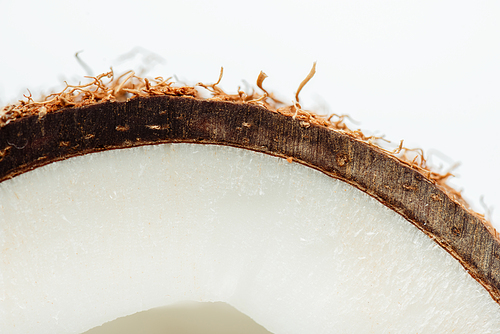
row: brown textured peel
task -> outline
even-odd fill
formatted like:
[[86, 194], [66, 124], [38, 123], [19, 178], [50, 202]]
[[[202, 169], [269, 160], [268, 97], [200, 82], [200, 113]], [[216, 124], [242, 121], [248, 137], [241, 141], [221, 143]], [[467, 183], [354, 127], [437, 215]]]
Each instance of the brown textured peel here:
[[424, 172], [384, 150], [348, 133], [323, 125], [313, 117], [305, 118], [303, 110], [300, 118], [297, 113], [274, 111], [256, 104], [231, 101], [206, 100], [191, 96], [162, 96], [137, 97], [126, 102], [104, 102], [55, 110], [43, 115], [38, 114], [26, 115], [9, 122], [0, 128], [0, 182], [48, 163], [98, 151], [164, 143], [191, 143], [225, 145], [256, 151], [298, 162], [353, 185], [400, 214], [433, 239], [460, 262], [471, 275], [488, 290], [493, 299], [500, 303], [500, 243], [485, 220], [470, 211], [450, 195]]

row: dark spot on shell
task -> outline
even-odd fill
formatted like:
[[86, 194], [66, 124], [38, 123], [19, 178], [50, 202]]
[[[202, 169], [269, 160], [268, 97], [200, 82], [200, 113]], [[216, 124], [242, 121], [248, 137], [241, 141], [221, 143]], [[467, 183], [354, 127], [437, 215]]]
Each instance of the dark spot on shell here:
[[453, 226], [451, 230], [453, 234], [454, 235], [458, 237], [461, 235], [461, 230], [457, 227]]

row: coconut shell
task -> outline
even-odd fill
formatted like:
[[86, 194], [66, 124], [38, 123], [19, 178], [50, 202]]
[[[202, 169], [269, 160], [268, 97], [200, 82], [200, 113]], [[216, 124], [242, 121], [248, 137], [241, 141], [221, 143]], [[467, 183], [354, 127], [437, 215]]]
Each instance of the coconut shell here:
[[436, 242], [461, 263], [465, 270], [485, 288], [496, 302], [500, 304], [500, 243], [495, 230], [479, 215], [469, 210], [425, 173], [384, 150], [345, 132], [332, 129], [323, 125], [280, 113], [252, 103], [207, 100], [186, 96], [165, 96], [138, 97], [125, 102], [105, 102], [79, 107], [65, 108], [49, 113], [29, 115], [12, 121], [0, 128], [0, 182], [49, 163], [80, 155], [106, 150], [167, 143], [189, 143], [226, 145], [268, 154], [303, 164], [354, 186], [401, 215]]

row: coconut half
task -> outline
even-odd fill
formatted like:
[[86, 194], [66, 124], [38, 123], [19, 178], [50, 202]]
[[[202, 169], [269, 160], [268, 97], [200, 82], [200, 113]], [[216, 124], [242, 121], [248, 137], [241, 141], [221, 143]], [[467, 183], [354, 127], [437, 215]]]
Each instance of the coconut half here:
[[496, 333], [500, 327], [500, 251], [498, 238], [482, 218], [468, 210], [419, 169], [352, 135], [251, 104], [203, 100], [190, 97], [159, 96], [135, 98], [127, 102], [108, 102], [20, 118], [0, 127], [0, 236], [1, 252], [0, 329], [2, 333], [81, 333], [111, 320], [153, 308], [185, 302], [224, 302], [236, 308], [273, 333], [392, 332], [419, 332]]

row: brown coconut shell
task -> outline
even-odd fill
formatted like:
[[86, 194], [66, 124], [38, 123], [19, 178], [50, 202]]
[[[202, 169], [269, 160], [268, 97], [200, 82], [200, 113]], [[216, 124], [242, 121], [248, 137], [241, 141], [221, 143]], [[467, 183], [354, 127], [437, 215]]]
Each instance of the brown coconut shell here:
[[346, 132], [337, 130], [315, 121], [307, 121], [293, 113], [278, 112], [253, 103], [199, 99], [188, 93], [183, 96], [164, 95], [160, 96], [137, 97], [125, 102], [105, 102], [61, 109], [51, 112], [27, 114], [5, 123], [0, 128], [0, 182], [44, 165], [72, 157], [100, 151], [166, 143], [188, 143], [226, 145], [263, 153], [297, 162], [320, 171], [325, 174], [348, 183], [366, 193], [404, 217], [437, 243], [461, 263], [464, 268], [487, 290], [495, 301], [500, 303], [500, 244], [497, 234], [483, 218], [468, 209], [424, 170], [417, 168], [382, 149]]

